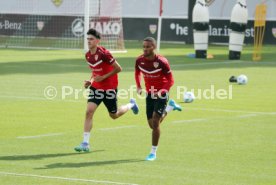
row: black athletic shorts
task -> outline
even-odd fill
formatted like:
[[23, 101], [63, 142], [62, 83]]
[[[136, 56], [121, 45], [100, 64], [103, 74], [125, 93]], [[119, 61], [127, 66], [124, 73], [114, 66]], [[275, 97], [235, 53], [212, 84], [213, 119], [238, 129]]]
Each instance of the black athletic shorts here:
[[117, 112], [117, 89], [106, 90], [106, 91], [94, 88], [95, 87], [90, 87], [90, 90], [88, 98], [88, 102], [92, 102], [98, 105], [100, 105], [102, 101], [106, 107], [107, 108], [109, 113], [113, 113], [113, 114]]
[[166, 106], [167, 106], [168, 99], [168, 95], [169, 94], [165, 93], [160, 96], [162, 97], [154, 97], [150, 94], [147, 95], [146, 100], [146, 110], [147, 118], [148, 120], [152, 118], [153, 114], [153, 112], [155, 112], [161, 116], [165, 113]]

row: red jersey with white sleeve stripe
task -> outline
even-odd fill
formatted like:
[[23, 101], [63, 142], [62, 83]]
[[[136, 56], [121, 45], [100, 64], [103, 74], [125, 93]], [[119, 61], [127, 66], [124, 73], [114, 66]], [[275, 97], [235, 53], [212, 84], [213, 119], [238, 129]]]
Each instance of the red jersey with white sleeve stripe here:
[[143, 74], [144, 79], [147, 93], [151, 93], [154, 94], [161, 90], [162, 91], [166, 91], [168, 92], [173, 84], [174, 84], [174, 80], [172, 74], [168, 60], [164, 57], [160, 55], [155, 55], [154, 59], [150, 60], [144, 57], [144, 55], [142, 55], [137, 58], [135, 68], [135, 76], [136, 84], [138, 88], [141, 88], [141, 74]]
[[[116, 61], [108, 50], [107, 51], [104, 47], [98, 46], [95, 54], [91, 54], [90, 50], [85, 55], [87, 63], [92, 71], [92, 76], [91, 78], [104, 75], [112, 71], [114, 69], [113, 68], [112, 64]], [[118, 85], [118, 75], [116, 74], [111, 76], [100, 82], [97, 82], [93, 81], [91, 85], [93, 87], [97, 89], [105, 90], [116, 89]]]

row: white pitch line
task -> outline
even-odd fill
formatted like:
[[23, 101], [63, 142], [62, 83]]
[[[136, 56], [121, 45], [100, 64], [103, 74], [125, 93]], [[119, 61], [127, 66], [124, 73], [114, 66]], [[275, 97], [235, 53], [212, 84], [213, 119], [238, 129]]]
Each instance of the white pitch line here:
[[256, 114], [244, 114], [246, 115], [236, 116], [239, 118], [245, 118], [254, 117], [258, 115]]
[[[261, 112], [251, 111], [237, 110], [225, 109], [221, 109], [203, 108], [190, 108], [188, 109], [195, 110], [204, 110], [208, 111], [223, 112], [231, 112], [242, 113], [255, 114], [272, 115], [276, 115], [276, 112]], [[55, 99], [49, 100], [43, 97], [38, 97], [20, 96], [10, 96], [0, 95], [0, 98], [6, 98], [25, 99], [36, 100], [53, 101], [70, 102], [79, 103], [83, 103], [83, 101], [81, 100], [69, 100]], [[144, 106], [146, 105], [142, 105], [140, 106]]]
[[114, 130], [129, 128], [138, 127], [135, 125], [129, 125], [127, 126], [120, 126], [116, 127], [102, 128], [97, 130], [105, 131]]
[[233, 116], [235, 117], [231, 116], [215, 117], [208, 118], [204, 119], [205, 118], [199, 119], [183, 120], [179, 120], [171, 122], [174, 124], [181, 123], [185, 123], [200, 122], [214, 120], [229, 119], [240, 119], [252, 117], [259, 116], [263, 114], [242, 114], [244, 115]]
[[[189, 66], [200, 65], [208, 65], [225, 64], [233, 64], [238, 63], [255, 64], [270, 64], [275, 65], [275, 63], [271, 62], [258, 62], [260, 63], [249, 61], [224, 61], [222, 62], [208, 62], [196, 63], [192, 63], [184, 64], [186, 63], [180, 64], [172, 64], [171, 66]], [[86, 65], [81, 64], [63, 64], [52, 62], [48, 63], [42, 62], [33, 65], [52, 65], [61, 66], [78, 67], [82, 67]], [[134, 69], [134, 67], [132, 68], [127, 67], [129, 68], [123, 68], [126, 69]], [[10, 67], [18, 67], [16, 66], [7, 66]]]
[[255, 114], [270, 115], [276, 115], [276, 112], [264, 112], [248, 111], [238, 110], [224, 109], [220, 109], [204, 108], [190, 108], [188, 109], [195, 110], [204, 110], [208, 111], [223, 112], [227, 112], [242, 113]]
[[[170, 66], [186, 66], [203, 65], [207, 65], [224, 64], [231, 64], [246, 62], [244, 61], [226, 61], [222, 62], [208, 62], [196, 63], [192, 63], [184, 64], [186, 63], [180, 64], [173, 64]], [[71, 64], [67, 64], [51, 63], [41, 63], [43, 62], [35, 64], [33, 65], [50, 65], [61, 66], [78, 67], [82, 67], [86, 65]], [[134, 69], [134, 67], [132, 68], [124, 68], [127, 69]], [[10, 67], [18, 67], [16, 66], [7, 66]]]
[[[206, 65], [210, 65], [225, 64], [232, 64], [239, 63], [243, 63], [243, 61], [226, 61], [224, 62], [210, 62], [196, 63], [192, 63], [184, 64], [186, 63], [180, 64], [172, 64], [169, 66], [173, 67], [186, 66], [197, 66]], [[134, 69], [134, 67], [132, 68], [128, 67], [123, 69], [129, 69], [127, 70], [131, 69]]]
[[[276, 65], [272, 62], [265, 62], [255, 63], [251, 61], [226, 61], [222, 62], [210, 62], [194, 63], [190, 63], [184, 64], [186, 63], [180, 64], [171, 64], [171, 67], [187, 66], [194, 66], [209, 65], [227, 64], [235, 64], [239, 63], [250, 64], [256, 65], [254, 64], [271, 64]], [[126, 67], [128, 68], [123, 68], [128, 70], [130, 69], [133, 69], [134, 71], [134, 68]]]
[[258, 62], [260, 63], [249, 61], [224, 61], [222, 62], [210, 62], [194, 63], [188, 63], [184, 64], [186, 63], [180, 64], [173, 64], [170, 66], [184, 66], [189, 65], [187, 66], [192, 65], [209, 65], [224, 64], [234, 64], [238, 63], [251, 64], [255, 65], [256, 64], [271, 64], [275, 65], [275, 63], [273, 62]]
[[126, 185], [137, 185], [139, 184], [127, 183], [118, 182], [108, 181], [95, 180], [89, 179], [72, 178], [61, 177], [55, 176], [47, 176], [31, 174], [22, 174], [18, 173], [2, 172], [0, 170], [0, 174], [2, 175], [11, 176], [19, 176], [30, 177], [39, 178], [50, 179], [54, 179], [70, 181], [88, 182], [95, 183], [105, 184], [109, 184]]
[[48, 99], [44, 97], [38, 97], [22, 96], [10, 96], [0, 95], [0, 98], [5, 98], [18, 99], [22, 99], [33, 100], [37, 100], [52, 101], [56, 101], [71, 102], [84, 102], [80, 100], [68, 100], [64, 99], [64, 100], [56, 98], [52, 99]]
[[174, 64], [170, 65], [173, 67], [182, 66], [191, 66], [210, 65], [225, 64], [230, 64], [243, 63], [243, 61], [227, 61], [223, 62], [210, 62], [196, 63], [180, 64]]
[[186, 123], [195, 122], [199, 122], [209, 120], [207, 119], [192, 119], [190, 120], [181, 120], [173, 121], [172, 123], [176, 124], [177, 123]]
[[[171, 64], [172, 67], [185, 66], [194, 66], [209, 65], [225, 64], [235, 64], [239, 63], [252, 64], [272, 64], [276, 65], [272, 62], [266, 62], [256, 63], [249, 61], [226, 61], [222, 62], [210, 62], [194, 63], [190, 63], [184, 64], [186, 63], [180, 64]], [[129, 69], [131, 68], [126, 68]]]
[[0, 95], [0, 98], [9, 98], [24, 99], [39, 100], [48, 100], [46, 98], [40, 97], [36, 97], [32, 96], [34, 97], [26, 96], [12, 96]]
[[[79, 64], [81, 65], [75, 64], [61, 64], [52, 62], [46, 63], [41, 62], [38, 62], [33, 64], [34, 66], [45, 65], [49, 65], [53, 66], [53, 65], [58, 66], [62, 66], [77, 67], [85, 67], [86, 65]], [[20, 66], [13, 66], [12, 62], [11, 64], [10, 62], [11, 66], [6, 66], [9, 68], [17, 68]]]
[[55, 136], [64, 135], [64, 133], [49, 133], [51, 134], [47, 134], [32, 136], [18, 136], [17, 139], [30, 139], [37, 138], [46, 137]]

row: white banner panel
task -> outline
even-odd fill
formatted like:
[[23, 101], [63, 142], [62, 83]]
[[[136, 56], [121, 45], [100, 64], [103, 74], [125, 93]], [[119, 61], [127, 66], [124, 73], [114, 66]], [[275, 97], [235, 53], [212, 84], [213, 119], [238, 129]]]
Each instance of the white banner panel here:
[[[5, 0], [1, 0], [0, 5], [0, 14], [20, 14], [43, 15], [63, 15], [78, 16], [84, 16], [85, 0]], [[121, 10], [117, 10], [122, 6], [114, 6], [114, 3], [120, 3], [121, 0], [90, 0], [90, 16], [98, 15], [105, 16], [111, 16], [109, 17], [120, 16], [121, 18]]]
[[[210, 18], [213, 19], [229, 19], [231, 15], [232, 8], [233, 8], [237, 1], [238, 0], [214, 0], [210, 6], [209, 8], [210, 12]], [[276, 0], [247, 0], [247, 6], [249, 14], [249, 19], [254, 19], [256, 5], [261, 3], [264, 2], [267, 4], [267, 20], [276, 20]]]
[[[49, 15], [71, 15], [82, 16], [84, 13], [84, 4], [85, 0], [0, 0], [0, 14], [26, 14]], [[122, 2], [122, 17], [158, 17], [159, 13], [159, 8], [160, 0], [116, 0]], [[163, 0], [163, 17], [176, 17], [187, 18], [188, 12], [188, 0]], [[232, 9], [236, 2], [236, 0], [208, 0], [212, 2], [210, 6], [210, 19], [229, 19], [231, 14]], [[113, 7], [109, 0], [91, 0], [91, 16], [100, 14], [103, 16], [116, 16], [116, 12], [120, 12], [113, 9]], [[276, 20], [276, 0], [247, 0], [247, 4], [249, 12], [249, 19], [253, 19], [256, 5], [262, 2], [266, 3], [268, 7], [267, 12], [268, 12], [267, 19], [270, 20]], [[101, 10], [100, 12], [97, 10]]]
[[83, 15], [84, 13], [84, 0], [7, 0], [3, 1], [1, 0], [0, 7], [0, 13], [3, 14], [28, 14], [47, 15]]
[[[122, 12], [123, 17], [157, 17], [159, 16], [160, 6], [160, 0], [122, 0]], [[166, 17], [178, 17], [187, 18], [188, 14], [188, 0], [163, 0], [163, 16]]]

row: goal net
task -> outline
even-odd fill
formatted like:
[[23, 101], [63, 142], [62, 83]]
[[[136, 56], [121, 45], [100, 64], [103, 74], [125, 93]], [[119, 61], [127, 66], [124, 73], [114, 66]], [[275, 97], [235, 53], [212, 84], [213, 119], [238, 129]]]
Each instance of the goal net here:
[[39, 1], [35, 0], [9, 0], [1, 3], [0, 10], [0, 46], [5, 47], [47, 48], [74, 49], [86, 49], [86, 33], [89, 28], [94, 28], [102, 34], [102, 38], [101, 45], [112, 51], [125, 51], [124, 45], [123, 30], [121, 11], [121, 0], [43, 0]]

